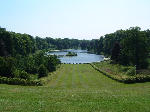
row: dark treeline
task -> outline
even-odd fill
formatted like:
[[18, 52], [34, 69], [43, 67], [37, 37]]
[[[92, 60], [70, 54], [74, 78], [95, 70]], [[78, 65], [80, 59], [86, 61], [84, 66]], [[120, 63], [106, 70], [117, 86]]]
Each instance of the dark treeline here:
[[52, 49], [56, 49], [60, 50], [65, 49], [87, 49], [90, 42], [90, 40], [83, 40], [73, 39], [63, 38], [65, 39], [57, 38], [56, 39], [49, 37], [44, 38], [36, 37], [35, 37], [37, 48], [42, 50], [43, 49], [50, 49], [48, 48]]
[[44, 49], [46, 49], [51, 48], [51, 44], [48, 44], [48, 42], [47, 38], [45, 39], [39, 38], [37, 37], [35, 38], [30, 35], [26, 34], [22, 34], [13, 32], [6, 31], [6, 29], [4, 28], [0, 28], [0, 76], [12, 78], [16, 78], [29, 80], [38, 78], [43, 77], [48, 75], [48, 72], [51, 72], [56, 70], [57, 64], [58, 66], [60, 64], [60, 60], [55, 56], [49, 56], [45, 55], [45, 53]]
[[85, 40], [71, 39], [66, 38], [62, 39], [58, 38], [59, 39], [55, 39], [48, 37], [44, 38], [36, 37], [35, 38], [32, 36], [27, 34], [23, 34], [12, 32], [6, 31], [6, 29], [4, 28], [0, 28], [0, 56], [16, 56], [18, 54], [23, 55], [25, 56], [30, 54], [35, 53], [36, 50], [51, 49], [60, 49], [58, 50], [65, 49], [69, 49], [71, 48], [76, 49], [80, 48], [83, 49], [87, 49], [90, 42], [89, 40]]
[[141, 30], [139, 27], [132, 27], [126, 30], [119, 30], [113, 33], [107, 34], [104, 36], [100, 37], [100, 39], [90, 41], [89, 49], [87, 50], [93, 51], [98, 54], [103, 54], [106, 56], [111, 56], [111, 59], [116, 63], [122, 64], [125, 65], [132, 65], [137, 67], [137, 69], [146, 68], [147, 68], [148, 64], [148, 58], [150, 51], [149, 42], [150, 44], [150, 30], [142, 31]]
[[[107, 34], [103, 36], [100, 37], [100, 39], [97, 39], [90, 41], [90, 45], [88, 46], [89, 50], [93, 51], [98, 54], [102, 54], [102, 53], [109, 56], [111, 55], [113, 47], [114, 47], [115, 43], [117, 43], [117, 42], [121, 44], [123, 40], [130, 38], [133, 38], [133, 34], [138, 32], [140, 35], [141, 36], [144, 38], [146, 38], [146, 40], [149, 44], [150, 40], [150, 30], [142, 31], [141, 32], [139, 27], [132, 27], [126, 30], [119, 30], [113, 33]], [[136, 43], [136, 42], [137, 41], [133, 42]], [[132, 35], [130, 34], [133, 33]]]
[[4, 28], [0, 28], [0, 56], [13, 56], [13, 57], [17, 55], [18, 54], [26, 56], [27, 55], [31, 53], [34, 53], [36, 50], [36, 42], [35, 42], [36, 40], [31, 36], [30, 35], [17, 33], [5, 31], [7, 30]]

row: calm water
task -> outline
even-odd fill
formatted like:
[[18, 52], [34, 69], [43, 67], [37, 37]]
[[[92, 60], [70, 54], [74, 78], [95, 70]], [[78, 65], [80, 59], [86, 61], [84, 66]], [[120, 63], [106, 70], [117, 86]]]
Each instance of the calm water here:
[[[67, 50], [63, 51], [51, 52], [48, 54], [54, 55], [54, 54], [59, 56], [59, 58], [61, 61], [61, 63], [69, 63], [73, 64], [80, 63], [89, 63], [101, 61], [104, 59], [104, 56], [102, 55], [91, 54], [86, 51], [88, 50]], [[78, 53], [77, 54], [77, 56], [71, 56], [73, 57], [65, 56], [69, 51], [72, 52]]]

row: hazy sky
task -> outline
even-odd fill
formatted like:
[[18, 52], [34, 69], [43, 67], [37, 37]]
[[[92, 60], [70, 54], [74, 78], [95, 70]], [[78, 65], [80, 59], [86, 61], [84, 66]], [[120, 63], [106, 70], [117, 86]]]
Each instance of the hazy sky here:
[[150, 0], [0, 0], [0, 26], [5, 28], [10, 31], [21, 33], [25, 33], [29, 34], [33, 36], [47, 37], [60, 38], [69, 38], [86, 39], [99, 38], [107, 33], [111, 33], [117, 30], [122, 29], [126, 29], [133, 26], [138, 26], [143, 29], [141, 30], [150, 29]]

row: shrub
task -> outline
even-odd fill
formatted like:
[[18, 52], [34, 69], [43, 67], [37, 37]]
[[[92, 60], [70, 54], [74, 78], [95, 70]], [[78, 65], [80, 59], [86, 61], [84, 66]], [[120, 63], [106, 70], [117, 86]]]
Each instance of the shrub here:
[[47, 56], [46, 61], [47, 62], [46, 65], [48, 71], [51, 72], [56, 70], [57, 63], [57, 59], [56, 61], [55, 57], [51, 56]]
[[130, 68], [126, 73], [126, 75], [130, 75], [131, 76], [136, 75], [136, 68], [134, 67], [132, 68]]
[[19, 73], [20, 75], [20, 70], [16, 70], [18, 69], [14, 70], [13, 74], [14, 76], [14, 78], [20, 78]]
[[25, 79], [29, 80], [30, 79], [30, 75], [26, 72], [25, 71], [21, 71], [20, 73], [20, 77], [21, 79]]
[[36, 62], [34, 61], [36, 61], [33, 56], [32, 57], [31, 55], [27, 57], [26, 60], [25, 71], [28, 73], [33, 74], [37, 73], [37, 70], [39, 69], [37, 69], [40, 64], [38, 65], [36, 65]]
[[30, 74], [27, 73], [27, 72], [19, 70], [15, 70], [14, 73], [13, 73], [15, 78], [26, 79], [26, 80], [30, 80]]
[[38, 70], [38, 76], [39, 78], [43, 77], [48, 76], [47, 68], [42, 64], [41, 64]]
[[36, 74], [37, 73], [37, 69], [38, 67], [31, 65], [30, 65], [26, 67], [25, 70], [26, 72], [32, 74]]
[[120, 72], [127, 72], [130, 68], [129, 67], [125, 67], [120, 65]]
[[7, 84], [18, 85], [22, 85], [26, 86], [24, 85], [33, 86], [42, 86], [43, 85], [41, 81], [39, 80], [29, 80], [17, 78], [10, 78], [4, 77], [0, 77], [0, 83], [3, 84]]
[[4, 73], [5, 75], [5, 65], [6, 63], [3, 57], [0, 57], [0, 74], [2, 77]]

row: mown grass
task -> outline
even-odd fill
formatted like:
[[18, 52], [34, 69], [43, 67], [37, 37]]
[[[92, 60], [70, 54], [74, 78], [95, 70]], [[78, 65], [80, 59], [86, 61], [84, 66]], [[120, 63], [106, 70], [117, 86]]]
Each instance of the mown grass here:
[[150, 82], [145, 83], [127, 84], [120, 83], [110, 79], [105, 76], [97, 71], [87, 64], [76, 65], [66, 64], [67, 65], [62, 65], [61, 69], [60, 69], [55, 73], [51, 74], [51, 78], [49, 78], [49, 82], [44, 86], [38, 87], [30, 86], [22, 86], [10, 85], [0, 84], [0, 111], [2, 112], [6, 111], [19, 112], [101, 112], [150, 112]]

